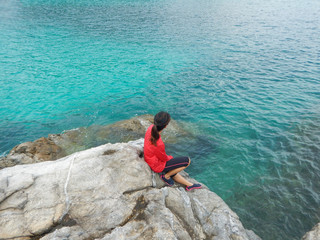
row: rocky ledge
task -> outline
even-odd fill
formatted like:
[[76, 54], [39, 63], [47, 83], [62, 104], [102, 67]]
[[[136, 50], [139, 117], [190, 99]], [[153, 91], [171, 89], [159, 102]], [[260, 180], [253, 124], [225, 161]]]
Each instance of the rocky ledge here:
[[[66, 131], [61, 134], [50, 134], [47, 138], [43, 137], [32, 142], [27, 142], [19, 144], [12, 149], [7, 156], [0, 158], [0, 169], [21, 164], [26, 164], [56, 160], [76, 152], [80, 151], [108, 143], [126, 142], [144, 137], [144, 135], [148, 127], [153, 121], [153, 116], [148, 114], [135, 117], [130, 119], [117, 122], [113, 124], [105, 125], [95, 125], [88, 127], [82, 127], [75, 129]], [[179, 137], [190, 137], [190, 133], [187, 132], [173, 119], [168, 127], [168, 131], [165, 132], [163, 138], [170, 143], [176, 142]]]
[[[181, 186], [176, 184], [173, 188], [164, 186], [158, 175], [153, 173], [145, 162], [142, 155], [143, 139], [127, 143], [106, 144], [101, 146], [75, 153], [55, 161], [49, 161], [32, 164], [17, 165], [0, 170], [0, 239], [64, 239], [81, 240], [98, 239], [102, 240], [113, 239], [212, 239], [253, 240], [260, 239], [254, 232], [245, 229], [239, 220], [238, 216], [228, 207], [220, 197], [206, 188], [195, 190], [188, 192]], [[194, 181], [187, 174], [183, 173], [190, 181]]]

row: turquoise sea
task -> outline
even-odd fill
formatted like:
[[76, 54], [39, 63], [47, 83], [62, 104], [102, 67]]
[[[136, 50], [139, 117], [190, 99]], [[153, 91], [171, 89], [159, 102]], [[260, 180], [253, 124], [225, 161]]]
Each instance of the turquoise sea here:
[[238, 215], [246, 228], [254, 230], [264, 240], [286, 240], [299, 239], [320, 220], [320, 4], [320, 0], [157, 0], [0, 0], [0, 154], [4, 155], [17, 144], [78, 127], [112, 123], [146, 113], [154, 114], [161, 110], [166, 110], [177, 120], [187, 124], [200, 141], [196, 144], [187, 140], [178, 145], [167, 145], [167, 153], [174, 155], [182, 154], [191, 156], [193, 161], [187, 172], [222, 197]]

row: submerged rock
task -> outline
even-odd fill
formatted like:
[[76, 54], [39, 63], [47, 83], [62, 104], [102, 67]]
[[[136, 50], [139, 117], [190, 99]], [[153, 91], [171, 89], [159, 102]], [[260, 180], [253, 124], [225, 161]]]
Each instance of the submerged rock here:
[[320, 238], [320, 223], [317, 224], [317, 225], [313, 227], [311, 231], [307, 233], [303, 236], [302, 240], [319, 240]]
[[[195, 190], [188, 192], [181, 186], [177, 184], [171, 188], [164, 186], [158, 175], [152, 172], [142, 157], [143, 139], [127, 143], [108, 144], [73, 154], [58, 160], [26, 165], [21, 165], [0, 170], [0, 239], [68, 239], [72, 240], [93, 239], [215, 239], [223, 240], [228, 239], [261, 239], [256, 235], [243, 227], [238, 217], [217, 195], [206, 188]], [[187, 174], [183, 173], [185, 177], [194, 182]]]
[[[64, 150], [67, 154], [71, 154], [75, 152], [98, 146], [106, 143], [129, 142], [143, 137], [147, 129], [153, 122], [153, 116], [148, 114], [146, 115], [138, 116], [130, 119], [117, 122], [113, 124], [101, 126], [95, 125], [85, 128], [80, 128], [72, 130], [66, 131], [62, 134], [54, 135], [49, 135], [49, 139], [53, 141]], [[189, 134], [173, 119], [168, 126], [168, 131], [164, 131], [163, 138], [168, 142], [176, 142], [179, 136], [183, 136]]]
[[[132, 119], [120, 121], [110, 125], [100, 126], [95, 125], [85, 128], [84, 127], [67, 131], [61, 134], [50, 134], [47, 139], [43, 137], [33, 142], [28, 142], [18, 145], [12, 149], [8, 155], [0, 159], [0, 169], [20, 164], [38, 163], [36, 162], [55, 160], [73, 153], [101, 145], [107, 143], [126, 142], [138, 139], [143, 137], [147, 129], [153, 121], [153, 115], [143, 115], [132, 118]], [[172, 120], [168, 126], [168, 131], [164, 132], [163, 138], [168, 143], [175, 143], [179, 137], [189, 135], [175, 120]]]

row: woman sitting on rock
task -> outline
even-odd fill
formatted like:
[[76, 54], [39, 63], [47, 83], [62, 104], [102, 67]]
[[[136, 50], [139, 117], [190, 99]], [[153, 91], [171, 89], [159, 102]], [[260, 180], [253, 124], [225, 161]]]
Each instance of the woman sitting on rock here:
[[170, 121], [170, 117], [169, 113], [165, 112], [160, 112], [155, 115], [154, 119], [154, 123], [148, 129], [145, 135], [144, 144], [144, 158], [145, 160], [153, 171], [158, 173], [162, 172], [160, 177], [167, 185], [172, 186], [175, 181], [182, 184], [186, 186], [186, 190], [189, 191], [193, 189], [201, 188], [201, 184], [192, 184], [178, 173], [186, 168], [190, 165], [190, 157], [180, 157], [174, 158], [166, 154], [165, 150], [165, 146], [161, 138], [161, 133], [164, 128], [168, 125]]

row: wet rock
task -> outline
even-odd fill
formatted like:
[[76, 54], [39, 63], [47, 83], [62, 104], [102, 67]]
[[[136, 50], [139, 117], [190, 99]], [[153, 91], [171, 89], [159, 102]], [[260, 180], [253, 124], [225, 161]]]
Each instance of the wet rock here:
[[[143, 115], [132, 118], [132, 119], [120, 121], [113, 124], [102, 126], [94, 125], [86, 128], [84, 127], [66, 131], [61, 134], [50, 134], [47, 139], [43, 137], [33, 142], [28, 142], [20, 144], [12, 149], [8, 155], [0, 159], [0, 169], [13, 166], [19, 164], [27, 164], [45, 161], [55, 160], [73, 153], [108, 143], [126, 142], [138, 139], [143, 137], [147, 129], [153, 122], [153, 115]], [[163, 138], [167, 143], [175, 143], [179, 137], [190, 135], [173, 119], [168, 126], [168, 131], [164, 131]]]
[[[14, 167], [2, 169], [0, 173], [0, 239], [74, 239], [78, 240], [91, 239], [218, 239], [261, 239], [255, 234], [244, 229], [236, 214], [217, 195], [206, 188], [195, 190], [188, 192], [182, 186], [177, 184], [171, 188], [164, 186], [158, 175], [152, 172], [141, 156], [143, 144], [143, 138], [137, 141], [126, 143], [108, 144], [73, 154], [55, 161], [50, 161], [27, 165], [18, 165]], [[183, 173], [188, 180], [195, 182], [187, 174]]]
[[307, 233], [303, 236], [302, 240], [319, 240], [320, 238], [320, 223], [317, 224], [317, 225], [312, 228], [312, 230]]
[[[49, 138], [62, 148], [67, 154], [71, 154], [75, 152], [98, 146], [106, 143], [129, 142], [143, 137], [147, 129], [153, 122], [153, 115], [142, 115], [130, 119], [117, 122], [113, 124], [103, 126], [99, 126], [95, 125], [85, 128], [80, 128], [72, 130], [66, 131], [62, 134], [56, 135], [49, 135]], [[168, 143], [172, 143], [176, 142], [179, 137], [188, 135], [188, 133], [173, 119], [168, 126], [168, 131], [163, 132], [163, 139]]]
[[10, 151], [8, 155], [0, 160], [0, 169], [13, 166], [19, 164], [27, 164], [45, 161], [55, 160], [64, 156], [65, 154], [61, 147], [56, 144], [51, 140], [43, 137], [33, 142], [28, 142], [20, 144], [15, 147]]

